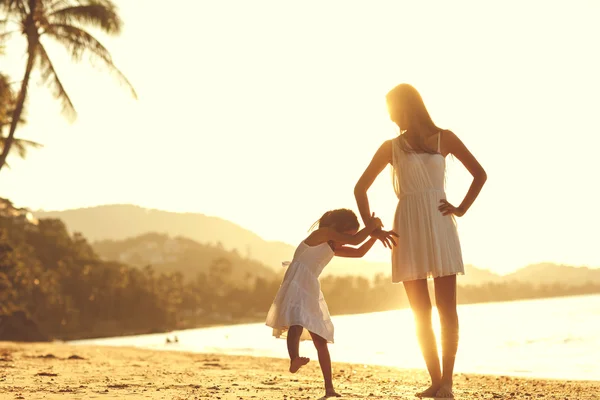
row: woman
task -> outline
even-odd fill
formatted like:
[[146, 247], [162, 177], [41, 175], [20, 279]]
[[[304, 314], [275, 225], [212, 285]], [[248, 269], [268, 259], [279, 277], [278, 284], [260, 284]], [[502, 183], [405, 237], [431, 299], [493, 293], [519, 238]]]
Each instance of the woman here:
[[[370, 220], [371, 213], [367, 191], [381, 171], [389, 164], [393, 166], [394, 188], [399, 200], [395, 215], [394, 230], [398, 235], [398, 242], [392, 251], [392, 279], [394, 283], [403, 282], [415, 319], [418, 339], [432, 382], [431, 386], [416, 395], [423, 397], [453, 397], [452, 388], [453, 371], [458, 343], [458, 320], [456, 302], [456, 275], [465, 273], [454, 216], [463, 216], [474, 202], [487, 178], [486, 173], [480, 164], [453, 132], [438, 128], [433, 122], [420, 95], [415, 88], [407, 84], [400, 84], [390, 91], [386, 98], [390, 119], [400, 127], [400, 137], [383, 142], [355, 187], [355, 195], [360, 213], [365, 222]], [[447, 201], [444, 190], [445, 156], [452, 154], [462, 162], [474, 179], [463, 201], [457, 208]], [[440, 317], [442, 341], [442, 363], [441, 368], [431, 318], [432, 307], [427, 284], [428, 278], [434, 278], [436, 304]], [[371, 235], [381, 240], [386, 247], [392, 247], [388, 236], [383, 232], [377, 231]]]

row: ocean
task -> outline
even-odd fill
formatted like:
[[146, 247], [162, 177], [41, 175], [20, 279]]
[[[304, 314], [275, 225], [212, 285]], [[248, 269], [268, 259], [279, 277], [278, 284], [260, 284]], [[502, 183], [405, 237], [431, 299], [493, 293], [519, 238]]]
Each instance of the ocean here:
[[[455, 372], [579, 380], [600, 380], [600, 295], [593, 295], [509, 302], [459, 305], [460, 339]], [[335, 343], [329, 347], [333, 361], [390, 366], [402, 368], [425, 368], [414, 332], [413, 316], [409, 309], [332, 317], [335, 328]], [[273, 338], [270, 329], [261, 323], [213, 327], [157, 334], [76, 341], [71, 343], [117, 346], [130, 346], [153, 349], [267, 357], [288, 358], [285, 340]], [[316, 352], [311, 342], [302, 342], [301, 354], [316, 360]], [[178, 337], [178, 343], [166, 344], [166, 337]], [[439, 334], [437, 315], [434, 311], [434, 327]]]

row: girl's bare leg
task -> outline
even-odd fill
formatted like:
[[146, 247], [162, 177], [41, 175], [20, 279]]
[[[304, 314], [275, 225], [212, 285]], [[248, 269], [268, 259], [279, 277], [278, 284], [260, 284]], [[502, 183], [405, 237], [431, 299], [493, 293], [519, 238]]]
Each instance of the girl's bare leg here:
[[296, 373], [301, 367], [309, 362], [309, 358], [299, 356], [299, 348], [300, 338], [303, 331], [303, 327], [298, 325], [294, 325], [289, 328], [287, 336], [287, 343], [288, 351], [290, 358], [290, 366], [289, 371], [292, 373]]
[[435, 291], [436, 303], [440, 319], [441, 329], [442, 358], [443, 372], [440, 386], [436, 394], [437, 398], [452, 398], [453, 373], [459, 338], [459, 326], [457, 310], [456, 289], [456, 275], [435, 278]]
[[434, 397], [439, 390], [442, 380], [442, 376], [438, 354], [436, 341], [431, 319], [432, 311], [432, 307], [426, 278], [418, 280], [403, 282], [412, 311], [414, 315], [418, 340], [432, 383], [430, 387], [418, 393], [417, 396], [422, 397]]
[[313, 342], [318, 353], [318, 357], [321, 369], [323, 374], [325, 386], [325, 397], [341, 397], [341, 395], [335, 392], [333, 385], [332, 378], [332, 369], [330, 356], [328, 348], [327, 340], [316, 334], [310, 332]]

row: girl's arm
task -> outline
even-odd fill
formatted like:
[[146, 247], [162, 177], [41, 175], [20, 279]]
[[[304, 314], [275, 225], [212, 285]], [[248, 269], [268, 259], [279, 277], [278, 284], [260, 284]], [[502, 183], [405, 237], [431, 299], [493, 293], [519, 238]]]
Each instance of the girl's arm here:
[[364, 256], [372, 247], [377, 240], [377, 237], [371, 237], [370, 239], [358, 248], [343, 246], [336, 248], [334, 252], [335, 256], [351, 258], [360, 258]]
[[450, 131], [444, 131], [444, 137], [445, 148], [452, 154], [457, 157], [473, 177], [473, 181], [465, 197], [459, 206], [455, 207], [446, 200], [441, 200], [441, 205], [437, 208], [445, 215], [453, 214], [457, 216], [463, 216], [471, 206], [479, 194], [487, 179], [487, 174], [483, 168], [476, 159], [458, 137]]
[[373, 213], [373, 217], [368, 221], [367, 226], [355, 234], [351, 235], [339, 232], [329, 227], [320, 228], [311, 233], [305, 241], [307, 245], [314, 246], [326, 242], [332, 241], [343, 245], [347, 244], [355, 246], [361, 244], [373, 231], [382, 227], [381, 219], [375, 218]]

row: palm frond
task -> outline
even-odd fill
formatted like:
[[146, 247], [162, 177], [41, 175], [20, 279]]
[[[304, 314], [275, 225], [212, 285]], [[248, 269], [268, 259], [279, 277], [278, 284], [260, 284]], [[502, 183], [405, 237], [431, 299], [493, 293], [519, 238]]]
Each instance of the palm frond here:
[[48, 0], [44, 3], [44, 7], [47, 12], [52, 12], [57, 10], [61, 8], [68, 7], [70, 6], [79, 4], [80, 3], [76, 0]]
[[112, 64], [113, 61], [109, 51], [95, 38], [91, 34], [80, 28], [71, 25], [63, 24], [53, 24], [45, 29], [44, 34], [49, 36], [67, 48], [74, 60], [80, 62], [85, 52], [90, 52], [99, 59], [108, 64]]
[[18, 31], [5, 31], [0, 33], [0, 53], [5, 50], [5, 45], [2, 43], [5, 41], [10, 38], [10, 36], [17, 32]]
[[[39, 143], [33, 141], [22, 139], [15, 138], [12, 144], [11, 151], [15, 150], [20, 158], [26, 158], [28, 148], [38, 149], [43, 147], [43, 145]], [[6, 137], [0, 137], [0, 148], [3, 148], [6, 141]]]
[[76, 111], [72, 102], [57, 74], [53, 65], [43, 45], [39, 44], [36, 49], [38, 53], [41, 76], [43, 82], [49, 85], [54, 95], [61, 103], [62, 107], [62, 111], [65, 116], [70, 122], [74, 121], [77, 115]]
[[4, 12], [8, 15], [15, 13], [19, 13], [22, 14], [26, 12], [26, 5], [24, 0], [0, 0], [0, 10]]
[[[23, 159], [26, 158], [29, 147], [30, 148], [38, 149], [43, 147], [43, 145], [39, 143], [32, 141], [23, 139], [15, 138], [12, 144], [11, 151], [16, 151], [18, 156]], [[7, 138], [3, 137], [0, 137], [0, 149], [3, 149]]]
[[127, 86], [131, 92], [132, 96], [137, 99], [137, 94], [133, 86], [123, 73], [115, 66], [109, 51], [95, 38], [89, 33], [77, 27], [64, 24], [54, 24], [46, 28], [45, 34], [49, 36], [61, 44], [65, 46], [72, 56], [75, 61], [80, 61], [85, 53], [90, 53], [92, 63], [96, 59], [102, 61], [121, 83]]
[[90, 4], [81, 5], [77, 5], [59, 9], [55, 11], [50, 12], [47, 17], [49, 24], [69, 25], [76, 24], [83, 26], [90, 26], [101, 29], [105, 33], [113, 35], [119, 34], [122, 29], [123, 23], [117, 12], [116, 6], [110, 2], [99, 2], [97, 1]]

